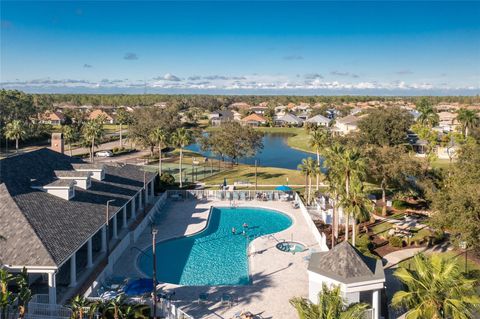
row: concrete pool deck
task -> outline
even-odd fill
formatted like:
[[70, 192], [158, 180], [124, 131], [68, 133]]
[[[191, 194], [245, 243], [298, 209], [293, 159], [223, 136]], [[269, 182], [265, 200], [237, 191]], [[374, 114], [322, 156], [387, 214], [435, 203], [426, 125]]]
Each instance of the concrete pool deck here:
[[[250, 277], [253, 284], [244, 286], [181, 286], [172, 284], [160, 283], [159, 288], [168, 293], [175, 292], [175, 304], [188, 314], [198, 318], [232, 318], [238, 311], [249, 311], [255, 314], [259, 314], [264, 318], [297, 318], [295, 309], [289, 304], [289, 300], [294, 297], [308, 297], [308, 289], [307, 262], [304, 258], [309, 255], [311, 249], [319, 250], [319, 246], [308, 226], [300, 210], [292, 208], [291, 202], [239, 201], [238, 206], [262, 207], [278, 210], [290, 216], [294, 222], [291, 227], [283, 231], [273, 234], [275, 238], [268, 236], [258, 238], [251, 242], [249, 251]], [[206, 227], [211, 206], [226, 207], [230, 206], [230, 201], [212, 200], [196, 200], [174, 201], [168, 200], [166, 204], [158, 214], [163, 216], [157, 225], [158, 231], [157, 242], [176, 237], [193, 234], [200, 231]], [[151, 244], [151, 237], [150, 230], [147, 226], [135, 245], [138, 249], [131, 247], [124, 253], [114, 267], [114, 276], [120, 276], [133, 278], [146, 276], [139, 271], [136, 265], [140, 251], [148, 248]], [[276, 239], [297, 241], [305, 245], [310, 250], [294, 254], [282, 252], [274, 247], [277, 243]], [[223, 293], [227, 293], [233, 296], [234, 302], [232, 308], [220, 303], [220, 299]], [[197, 302], [199, 293], [209, 293], [208, 302], [199, 304]], [[165, 256], [165, 262], [168, 262], [168, 256]]]

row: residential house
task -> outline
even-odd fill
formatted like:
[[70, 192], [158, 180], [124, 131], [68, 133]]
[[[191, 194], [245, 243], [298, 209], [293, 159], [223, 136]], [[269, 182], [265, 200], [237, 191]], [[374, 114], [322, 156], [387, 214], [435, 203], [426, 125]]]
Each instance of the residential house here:
[[255, 107], [250, 107], [249, 111], [250, 111], [257, 114], [262, 115], [266, 114], [265, 113], [268, 109], [268, 107], [266, 106], [253, 106]]
[[311, 108], [310, 104], [306, 103], [302, 103], [298, 105], [295, 105], [292, 109], [292, 111], [297, 112], [305, 112], [311, 109]]
[[80, 159], [71, 157], [47, 148], [44, 148], [0, 160], [0, 226], [1, 234], [4, 239], [0, 241], [0, 259], [2, 266], [12, 273], [19, 272], [25, 267], [29, 276], [29, 282], [34, 282], [33, 294], [48, 290], [48, 302], [55, 305], [58, 299], [63, 303], [97, 275], [105, 266], [105, 260], [109, 260], [112, 265], [128, 244], [135, 241], [132, 232], [145, 215], [143, 210], [154, 201], [154, 182], [157, 177], [157, 173], [147, 172], [134, 165], [116, 164], [107, 165], [87, 163]]
[[242, 124], [251, 126], [255, 126], [255, 127], [259, 126], [264, 125], [267, 123], [267, 119], [261, 115], [254, 113], [247, 116], [241, 120]]
[[288, 106], [281, 105], [280, 106], [276, 106], [274, 109], [276, 115], [279, 116], [283, 116], [286, 112], [288, 108], [286, 107]]
[[275, 125], [284, 126], [302, 126], [303, 124], [303, 120], [293, 114], [289, 113], [285, 113], [285, 115], [281, 116], [276, 116], [274, 120]]
[[39, 114], [38, 119], [38, 123], [42, 124], [61, 125], [65, 123], [65, 116], [61, 113], [57, 111], [47, 111], [42, 114]]
[[104, 111], [99, 109], [96, 109], [89, 113], [87, 118], [89, 119], [87, 120], [95, 120], [98, 118], [103, 117], [105, 125], [106, 124], [114, 124], [114, 118], [110, 115]]
[[224, 123], [235, 120], [234, 119], [234, 115], [232, 111], [230, 110], [218, 110], [220, 111], [215, 111], [210, 113], [209, 118], [212, 126], [219, 126]]
[[331, 120], [326, 117], [322, 115], [319, 114], [310, 118], [305, 121], [306, 123], [310, 123], [314, 124], [318, 126], [323, 126], [328, 127], [329, 123], [330, 125]]
[[233, 103], [228, 106], [229, 109], [245, 110], [250, 108], [251, 107], [248, 103], [242, 102], [235, 102], [237, 103]]
[[438, 127], [442, 130], [446, 132], [454, 131], [456, 127], [457, 127], [459, 123], [456, 119], [457, 117], [457, 113], [445, 111], [437, 113], [439, 118], [439, 122]]
[[342, 135], [344, 135], [356, 130], [357, 130], [359, 120], [363, 117], [358, 117], [353, 115], [349, 115], [342, 118], [336, 120], [335, 125], [333, 132], [336, 132]]

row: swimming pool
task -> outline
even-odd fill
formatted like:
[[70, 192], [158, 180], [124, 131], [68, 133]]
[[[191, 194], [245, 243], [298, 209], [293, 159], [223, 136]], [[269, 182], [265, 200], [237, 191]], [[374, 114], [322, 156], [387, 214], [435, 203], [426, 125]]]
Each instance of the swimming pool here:
[[[292, 225], [292, 220], [286, 215], [273, 210], [260, 208], [242, 207], [233, 208], [227, 207], [212, 207], [207, 227], [202, 231], [194, 235], [182, 237], [157, 243], [157, 278], [159, 282], [165, 282], [174, 284], [198, 286], [209, 285], [246, 285], [250, 283], [247, 253], [248, 244], [254, 239], [263, 235], [275, 233], [286, 229]], [[148, 276], [152, 276], [152, 254], [151, 247], [145, 250], [145, 254], [141, 254], [138, 259], [138, 268]], [[244, 223], [248, 224], [246, 235], [242, 234]], [[232, 227], [236, 228], [237, 234], [232, 234]]]

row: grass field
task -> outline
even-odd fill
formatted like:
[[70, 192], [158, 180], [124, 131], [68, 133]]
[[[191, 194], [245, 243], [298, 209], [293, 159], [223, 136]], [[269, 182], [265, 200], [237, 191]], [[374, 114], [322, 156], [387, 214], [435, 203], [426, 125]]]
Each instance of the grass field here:
[[[439, 254], [446, 258], [454, 258], [458, 264], [461, 268], [463, 270], [465, 266], [465, 254], [461, 252], [455, 251], [448, 251], [444, 252], [438, 253], [437, 252], [434, 254]], [[478, 275], [480, 272], [480, 264], [477, 263], [469, 259], [467, 259], [467, 269], [469, 272], [473, 271]], [[400, 263], [400, 266], [412, 269], [414, 266], [413, 259], [409, 259]]]

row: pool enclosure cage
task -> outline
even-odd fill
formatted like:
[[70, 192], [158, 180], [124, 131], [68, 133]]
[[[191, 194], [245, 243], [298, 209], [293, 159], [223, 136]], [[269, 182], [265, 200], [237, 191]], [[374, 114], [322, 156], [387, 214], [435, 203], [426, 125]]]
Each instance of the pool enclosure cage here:
[[295, 199], [295, 193], [292, 191], [264, 190], [256, 190], [258, 191], [250, 190], [167, 190], [167, 198], [174, 200], [187, 200], [191, 199], [206, 200], [215, 200], [213, 199], [231, 201], [250, 201], [254, 200], [261, 201], [291, 201]]

